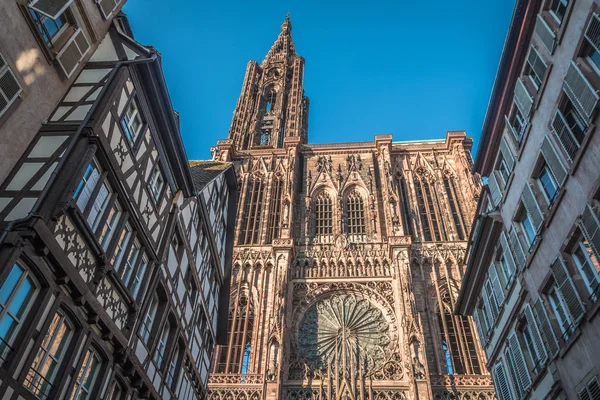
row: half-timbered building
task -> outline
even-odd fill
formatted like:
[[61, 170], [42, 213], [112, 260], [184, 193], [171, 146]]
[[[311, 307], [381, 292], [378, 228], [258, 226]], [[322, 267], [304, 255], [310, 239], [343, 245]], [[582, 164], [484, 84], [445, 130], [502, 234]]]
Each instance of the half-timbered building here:
[[136, 43], [124, 17], [119, 15], [50, 115], [0, 187], [0, 391], [3, 400], [30, 399], [197, 399], [204, 398], [213, 349], [223, 334], [228, 315], [220, 316], [219, 310], [227, 310], [230, 265], [237, 193], [233, 166], [226, 162], [188, 162], [179, 131], [178, 114], [173, 110], [161, 67], [161, 56], [155, 49]]

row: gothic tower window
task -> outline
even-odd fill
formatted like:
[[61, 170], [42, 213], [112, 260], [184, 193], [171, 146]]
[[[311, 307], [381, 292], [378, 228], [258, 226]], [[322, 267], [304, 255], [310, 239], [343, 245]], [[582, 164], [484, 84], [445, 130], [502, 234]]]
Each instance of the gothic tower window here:
[[327, 192], [323, 191], [319, 195], [316, 200], [315, 205], [315, 218], [316, 236], [327, 236], [332, 234], [332, 200]]
[[250, 301], [246, 294], [241, 294], [238, 301], [230, 310], [229, 317], [229, 327], [230, 331], [228, 339], [228, 346], [219, 346], [218, 353], [218, 362], [216, 368], [216, 373], [236, 373], [247, 374], [250, 370], [250, 358], [252, 347], [252, 338], [254, 319], [254, 310]]
[[454, 182], [454, 178], [449, 177], [445, 176], [443, 180], [445, 189], [447, 194], [449, 203], [450, 209], [455, 226], [457, 234], [459, 240], [465, 240], [465, 231], [466, 231], [462, 217], [459, 202], [458, 203], [456, 188]]
[[260, 228], [262, 208], [263, 198], [263, 182], [261, 177], [252, 175], [247, 181], [246, 186], [243, 214], [238, 241], [239, 245], [258, 244], [260, 239]]
[[270, 227], [269, 231], [271, 240], [281, 237], [281, 224], [282, 202], [282, 198], [284, 182], [282, 176], [275, 176], [274, 178], [271, 199], [271, 212], [269, 218]]
[[412, 235], [412, 227], [411, 223], [409, 207], [410, 201], [407, 188], [406, 181], [402, 176], [399, 179], [399, 187], [398, 185], [402, 222], [403, 226], [405, 235]]
[[347, 232], [352, 238], [361, 238], [365, 235], [366, 231], [365, 216], [363, 198], [357, 191], [353, 191], [346, 199]]
[[468, 317], [464, 316], [457, 316], [453, 315], [453, 305], [448, 291], [444, 290], [441, 294], [441, 303], [438, 308], [437, 316], [440, 333], [440, 342], [443, 360], [442, 361], [443, 368], [447, 374], [451, 375], [458, 374], [481, 374], [481, 370], [476, 350], [476, 345], [475, 340]]
[[435, 208], [433, 194], [430, 183], [424, 179], [415, 179], [415, 189], [418, 205], [424, 241], [436, 241], [443, 240], [440, 233], [440, 229]]
[[273, 89], [269, 89], [265, 95], [265, 107], [264, 109], [265, 113], [270, 113], [274, 110], [276, 103], [277, 98], [277, 94], [275, 90]]

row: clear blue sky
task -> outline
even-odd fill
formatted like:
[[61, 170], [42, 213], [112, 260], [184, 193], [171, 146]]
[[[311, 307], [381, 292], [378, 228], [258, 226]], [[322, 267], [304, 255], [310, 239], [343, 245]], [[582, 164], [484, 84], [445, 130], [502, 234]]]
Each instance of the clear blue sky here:
[[465, 130], [478, 141], [482, 124], [515, 0], [408, 1], [332, 1], [328, 0], [276, 1], [129, 0], [124, 9], [130, 20], [136, 39], [143, 44], [155, 46], [162, 54], [164, 69], [174, 106], [181, 114], [183, 139], [190, 159], [210, 158], [209, 148], [218, 140], [227, 137], [233, 111], [240, 92], [247, 62], [252, 59], [261, 62], [277, 36], [286, 13], [290, 12], [293, 28], [292, 32], [297, 52], [305, 58], [305, 93], [310, 99], [309, 126], [309, 142], [371, 141], [376, 133], [392, 133], [395, 140], [443, 138], [447, 130]]

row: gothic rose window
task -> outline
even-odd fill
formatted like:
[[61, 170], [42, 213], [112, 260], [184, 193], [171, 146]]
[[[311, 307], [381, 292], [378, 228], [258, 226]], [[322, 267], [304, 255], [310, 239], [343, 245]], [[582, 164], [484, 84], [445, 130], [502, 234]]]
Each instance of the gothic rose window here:
[[251, 176], [246, 183], [246, 187], [243, 214], [238, 241], [239, 245], [254, 244], [258, 244], [260, 239], [260, 228], [263, 198], [263, 185], [261, 177], [257, 176]]
[[363, 236], [366, 232], [364, 207], [363, 199], [359, 193], [354, 190], [346, 199], [347, 227], [347, 233], [352, 236]]
[[323, 192], [319, 194], [316, 200], [315, 209], [315, 220], [316, 234], [319, 236], [326, 236], [332, 234], [332, 202], [330, 197], [327, 192]]
[[298, 331], [298, 345], [301, 356], [315, 369], [340, 368], [344, 369], [349, 368], [357, 372], [361, 369], [366, 372], [375, 370], [385, 362], [388, 348], [391, 342], [389, 334], [390, 327], [383, 314], [371, 301], [357, 294], [339, 293], [319, 300], [307, 309], [300, 323]]

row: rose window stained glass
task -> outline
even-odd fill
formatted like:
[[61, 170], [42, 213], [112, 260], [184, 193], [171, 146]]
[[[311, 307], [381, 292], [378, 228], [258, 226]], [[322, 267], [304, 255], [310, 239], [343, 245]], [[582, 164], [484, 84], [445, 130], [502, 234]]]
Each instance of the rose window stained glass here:
[[308, 308], [300, 322], [298, 330], [298, 339], [299, 351], [302, 356], [313, 368], [322, 369], [336, 365], [371, 371], [382, 365], [385, 360], [390, 342], [389, 325], [379, 308], [368, 300], [357, 294], [335, 294], [329, 297], [322, 298]]

